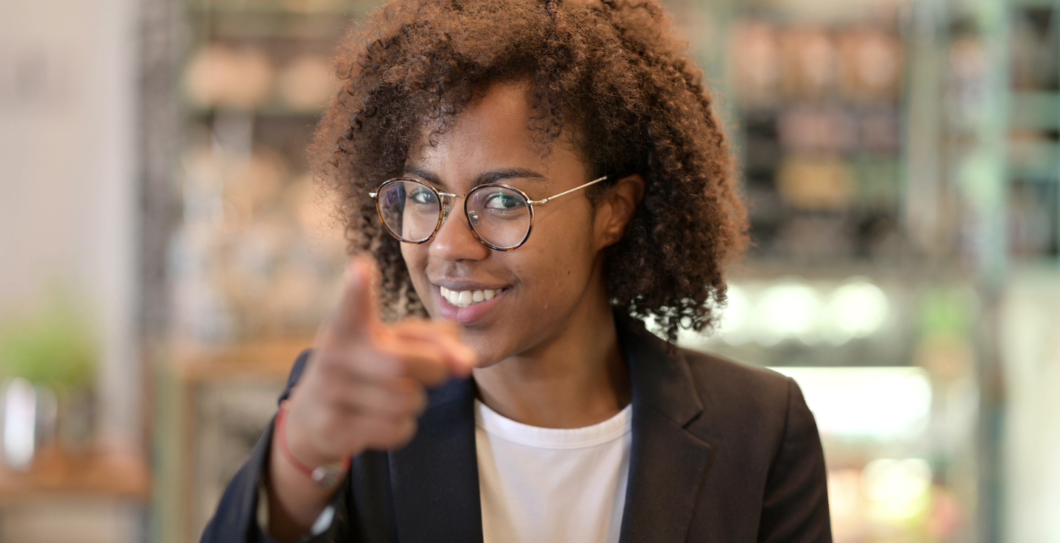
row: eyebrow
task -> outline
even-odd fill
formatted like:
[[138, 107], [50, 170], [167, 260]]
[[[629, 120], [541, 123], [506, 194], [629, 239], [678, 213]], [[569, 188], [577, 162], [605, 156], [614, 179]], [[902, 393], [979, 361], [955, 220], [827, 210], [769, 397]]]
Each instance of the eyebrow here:
[[[546, 179], [546, 176], [538, 172], [524, 168], [506, 168], [480, 173], [472, 183], [472, 187], [493, 183], [509, 179]], [[405, 175], [410, 175], [427, 181], [437, 186], [448, 189], [448, 186], [436, 175], [432, 172], [423, 168], [413, 167], [406, 167], [404, 170]]]

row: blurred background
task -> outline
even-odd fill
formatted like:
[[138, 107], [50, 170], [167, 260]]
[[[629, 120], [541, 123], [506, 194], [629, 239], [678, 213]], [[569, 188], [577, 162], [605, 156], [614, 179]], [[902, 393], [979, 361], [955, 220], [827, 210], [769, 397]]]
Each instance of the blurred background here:
[[[666, 2], [708, 75], [739, 156], [755, 244], [749, 259], [732, 271], [730, 305], [717, 335], [681, 337], [683, 344], [788, 373], [800, 383], [819, 424], [826, 450], [836, 542], [1060, 542], [1060, 0], [673, 0]], [[0, 3], [0, 540], [4, 542], [196, 542], [222, 491], [274, 410], [287, 371], [334, 299], [344, 254], [340, 223], [307, 176], [303, 152], [321, 109], [335, 89], [328, 60], [349, 21], [376, 7], [375, 0], [6, 0]]]

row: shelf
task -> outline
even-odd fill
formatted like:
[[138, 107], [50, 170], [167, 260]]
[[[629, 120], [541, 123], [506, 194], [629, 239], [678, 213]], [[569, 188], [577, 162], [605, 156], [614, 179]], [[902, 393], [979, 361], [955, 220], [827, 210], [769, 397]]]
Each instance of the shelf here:
[[1060, 146], [1057, 142], [1049, 141], [1017, 141], [1009, 141], [1009, 179], [1045, 182], [1055, 182], [1060, 181]]
[[143, 457], [127, 454], [98, 452], [81, 455], [66, 454], [54, 449], [47, 449], [39, 452], [28, 472], [17, 472], [0, 465], [0, 506], [22, 505], [26, 502], [60, 497], [107, 498], [147, 503], [150, 497], [151, 480], [149, 467]]
[[349, 2], [338, 2], [330, 6], [323, 5], [317, 8], [297, 10], [289, 8], [279, 4], [264, 4], [258, 3], [252, 4], [232, 2], [216, 2], [194, 1], [187, 4], [189, 11], [196, 13], [207, 13], [230, 14], [241, 16], [279, 16], [297, 18], [335, 16], [348, 16], [363, 15], [376, 6], [378, 2], [367, 1]]
[[1060, 6], [1060, 3], [1055, 0], [1009, 0], [1011, 7], [1019, 9], [1037, 8], [1040, 9], [1055, 9]]
[[352, 9], [346, 10], [330, 9], [304, 12], [285, 9], [281, 7], [265, 6], [248, 6], [244, 7], [228, 6], [207, 6], [192, 4], [188, 6], [189, 12], [196, 15], [203, 15], [245, 18], [276, 18], [299, 19], [346, 17], [357, 15], [361, 11]]
[[965, 282], [972, 276], [972, 270], [955, 261], [942, 262], [935, 260], [888, 261], [858, 260], [851, 259], [819, 264], [811, 261], [800, 262], [776, 257], [758, 257], [748, 259], [732, 267], [728, 272], [729, 280], [772, 280], [788, 277], [800, 277], [815, 280], [828, 280], [841, 281], [855, 276], [866, 277], [873, 281], [899, 281], [911, 284], [922, 282], [936, 282], [943, 279], [950, 282]]
[[[1054, 278], [1060, 276], [1060, 257], [1052, 257], [1045, 255], [1043, 256], [1017, 257], [1012, 258], [1012, 268], [1016, 270], [1024, 275], [1029, 274], [1036, 274], [1043, 275]], [[1015, 271], [1012, 275], [1018, 275]], [[1011, 282], [1015, 285], [1015, 280]]]
[[351, 20], [361, 18], [367, 11], [363, 8], [335, 9], [312, 12], [300, 12], [265, 6], [253, 7], [208, 7], [191, 5], [188, 10], [189, 15], [198, 20], [193, 26], [206, 31], [210, 39], [257, 39], [262, 38], [289, 39], [307, 42], [322, 42], [330, 44], [334, 42], [343, 34]]
[[287, 118], [304, 118], [316, 121], [324, 112], [320, 109], [297, 109], [277, 104], [266, 104], [250, 109], [240, 109], [224, 107], [211, 107], [189, 106], [187, 110], [188, 116], [197, 119], [203, 119], [223, 114], [250, 115], [258, 117]]
[[1011, 97], [1010, 116], [1010, 126], [1019, 128], [1043, 130], [1056, 129], [1060, 126], [1060, 93], [1052, 92], [1014, 92]]
[[175, 373], [182, 381], [191, 384], [225, 382], [249, 380], [285, 381], [298, 355], [313, 344], [312, 338], [282, 338], [230, 346], [206, 347], [187, 345], [175, 348], [173, 357]]

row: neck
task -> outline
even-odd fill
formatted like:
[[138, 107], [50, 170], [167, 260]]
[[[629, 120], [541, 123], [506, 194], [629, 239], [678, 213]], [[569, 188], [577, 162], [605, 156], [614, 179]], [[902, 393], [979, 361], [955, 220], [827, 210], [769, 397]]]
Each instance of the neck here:
[[560, 328], [557, 336], [532, 350], [509, 358], [489, 367], [473, 370], [480, 399], [493, 410], [510, 419], [533, 426], [556, 428], [577, 428], [599, 423], [615, 415], [630, 402], [630, 384], [627, 366], [618, 344], [614, 319], [600, 273], [594, 273], [594, 285]]

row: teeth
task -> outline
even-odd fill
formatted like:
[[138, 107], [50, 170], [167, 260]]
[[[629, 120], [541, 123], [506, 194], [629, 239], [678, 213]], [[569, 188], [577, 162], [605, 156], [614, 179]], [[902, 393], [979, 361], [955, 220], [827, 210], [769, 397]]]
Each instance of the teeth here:
[[466, 291], [453, 291], [441, 286], [440, 288], [441, 295], [451, 304], [458, 307], [465, 307], [493, 299], [502, 289]]

